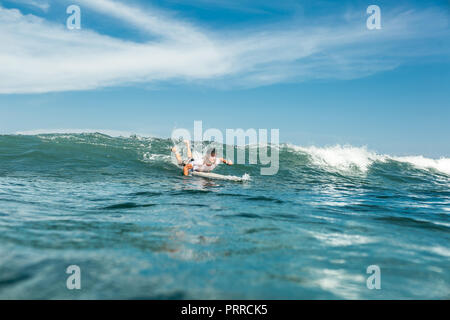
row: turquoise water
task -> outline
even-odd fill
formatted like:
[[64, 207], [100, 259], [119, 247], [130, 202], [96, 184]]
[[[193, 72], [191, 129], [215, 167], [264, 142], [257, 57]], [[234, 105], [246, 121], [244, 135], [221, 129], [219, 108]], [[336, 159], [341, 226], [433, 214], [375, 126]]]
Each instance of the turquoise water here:
[[[421, 157], [396, 157], [376, 154], [365, 149], [346, 146], [321, 148], [284, 145], [280, 147], [280, 170], [276, 176], [259, 176], [259, 165], [220, 166], [216, 173], [236, 175], [250, 174], [252, 180], [245, 183], [209, 180], [197, 177], [183, 177], [171, 161], [169, 140], [137, 137], [115, 138], [100, 134], [52, 134], [31, 136], [0, 135], [0, 299], [98, 299], [115, 298], [136, 299], [243, 298], [266, 299], [331, 299], [450, 298], [450, 247], [450, 159], [433, 160]], [[81, 267], [81, 290], [67, 290], [65, 270], [70, 264]], [[377, 264], [381, 271], [381, 290], [368, 290], [366, 268]]]

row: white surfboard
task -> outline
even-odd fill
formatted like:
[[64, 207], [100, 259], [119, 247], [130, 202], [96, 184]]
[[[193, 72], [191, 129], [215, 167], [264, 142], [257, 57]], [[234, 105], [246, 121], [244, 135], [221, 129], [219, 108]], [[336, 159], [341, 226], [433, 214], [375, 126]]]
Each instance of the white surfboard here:
[[229, 181], [242, 182], [249, 181], [251, 177], [247, 174], [245, 174], [241, 177], [236, 176], [226, 175], [217, 174], [209, 172], [199, 172], [195, 171], [191, 173], [193, 176], [197, 176], [212, 179], [226, 180]]

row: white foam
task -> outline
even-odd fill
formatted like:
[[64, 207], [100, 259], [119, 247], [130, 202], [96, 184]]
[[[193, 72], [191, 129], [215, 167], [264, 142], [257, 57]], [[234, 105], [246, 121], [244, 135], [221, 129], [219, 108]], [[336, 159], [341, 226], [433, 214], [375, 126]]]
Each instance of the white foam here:
[[403, 244], [403, 247], [411, 251], [413, 250], [418, 251], [424, 251], [445, 257], [450, 258], [450, 249], [447, 248], [442, 246], [436, 245], [438, 246], [420, 246], [412, 244]]
[[364, 286], [365, 279], [363, 275], [357, 274], [351, 274], [344, 270], [340, 269], [323, 269], [321, 270], [314, 270], [313, 273], [315, 279], [313, 281], [314, 285], [318, 286], [322, 289], [327, 291], [339, 297], [346, 299], [359, 299], [360, 297], [359, 293]]
[[428, 221], [426, 222], [430, 222], [436, 225], [441, 225], [447, 227], [449, 227], [450, 229], [450, 223], [435, 221], [437, 222], [432, 221]]
[[375, 161], [383, 162], [390, 160], [407, 163], [421, 169], [432, 169], [443, 173], [450, 174], [450, 158], [445, 158], [435, 159], [427, 158], [421, 155], [417, 156], [404, 156], [400, 157], [380, 154], [368, 150], [367, 147], [355, 147], [348, 145], [337, 145], [329, 147], [304, 147], [292, 145], [286, 145], [290, 148], [297, 152], [302, 152], [308, 154], [311, 158], [312, 162], [316, 165], [330, 169], [343, 170], [347, 171], [357, 169], [366, 172]]
[[167, 162], [171, 161], [171, 156], [169, 155], [157, 154], [153, 154], [149, 152], [144, 152], [142, 156], [143, 156], [143, 160], [144, 162], [159, 161], [167, 161]]
[[362, 171], [367, 171], [371, 164], [375, 161], [384, 161], [386, 157], [381, 155], [377, 155], [376, 153], [368, 151], [366, 147], [355, 147], [347, 145], [342, 146], [338, 145], [330, 147], [325, 147], [321, 148], [313, 146], [309, 147], [290, 146], [294, 150], [303, 152], [308, 154], [316, 165], [332, 168], [344, 170], [358, 169]]
[[440, 255], [446, 257], [450, 257], [450, 250], [447, 248], [439, 246], [434, 246], [436, 247], [430, 247], [429, 250], [430, 251], [438, 255]]
[[436, 160], [423, 157], [424, 156], [407, 156], [403, 157], [392, 157], [392, 159], [401, 162], [406, 162], [412, 164], [417, 167], [423, 169], [434, 169], [443, 173], [450, 174], [450, 158], [441, 158]]
[[376, 239], [370, 238], [365, 236], [357, 235], [346, 234], [334, 233], [325, 233], [309, 232], [313, 237], [325, 243], [330, 246], [343, 246], [360, 245], [365, 244], [372, 243], [376, 242]]

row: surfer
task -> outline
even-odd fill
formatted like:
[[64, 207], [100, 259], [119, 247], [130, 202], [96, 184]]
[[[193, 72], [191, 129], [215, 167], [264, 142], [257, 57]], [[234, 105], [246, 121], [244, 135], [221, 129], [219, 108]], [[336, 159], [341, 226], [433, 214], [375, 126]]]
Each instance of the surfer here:
[[190, 171], [209, 172], [216, 168], [220, 163], [224, 163], [228, 165], [233, 165], [233, 162], [231, 160], [227, 160], [223, 158], [216, 158], [216, 149], [213, 147], [209, 149], [206, 153], [203, 158], [193, 158], [190, 146], [190, 142], [187, 140], [184, 141], [187, 149], [187, 155], [188, 159], [184, 161], [183, 160], [176, 147], [174, 146], [171, 151], [174, 153], [178, 163], [178, 165], [183, 166], [183, 175], [188, 176]]

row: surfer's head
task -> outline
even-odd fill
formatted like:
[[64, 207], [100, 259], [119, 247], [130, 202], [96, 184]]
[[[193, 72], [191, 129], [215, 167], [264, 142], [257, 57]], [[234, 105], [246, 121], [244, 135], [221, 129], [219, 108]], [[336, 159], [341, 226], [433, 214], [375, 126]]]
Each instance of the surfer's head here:
[[205, 156], [205, 164], [209, 166], [210, 166], [215, 163], [216, 159], [216, 149], [214, 148], [209, 148]]

